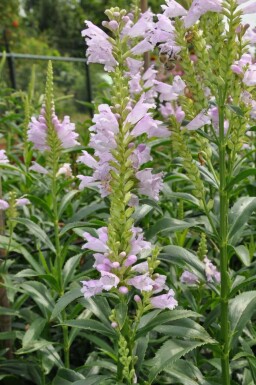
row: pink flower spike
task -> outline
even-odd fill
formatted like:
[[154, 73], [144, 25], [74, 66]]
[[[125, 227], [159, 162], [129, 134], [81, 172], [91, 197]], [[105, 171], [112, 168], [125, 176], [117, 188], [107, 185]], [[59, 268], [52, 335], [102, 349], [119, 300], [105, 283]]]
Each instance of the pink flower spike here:
[[178, 305], [178, 303], [174, 298], [174, 292], [171, 288], [167, 294], [165, 294], [153, 297], [150, 300], [151, 304], [153, 308], [164, 309], [166, 308], [172, 310]]
[[9, 208], [9, 203], [6, 201], [2, 199], [0, 199], [0, 210], [5, 210]]
[[69, 163], [64, 163], [62, 167], [60, 167], [56, 175], [57, 176], [63, 175], [67, 178], [71, 178], [73, 175], [72, 176], [72, 171], [71, 167]]

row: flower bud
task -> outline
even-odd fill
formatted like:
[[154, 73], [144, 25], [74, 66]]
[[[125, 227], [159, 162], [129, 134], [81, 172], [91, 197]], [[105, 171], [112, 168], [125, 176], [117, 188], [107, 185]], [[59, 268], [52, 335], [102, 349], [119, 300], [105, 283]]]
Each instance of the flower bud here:
[[129, 290], [128, 289], [126, 286], [120, 286], [119, 288], [119, 292], [122, 294], [127, 294]]

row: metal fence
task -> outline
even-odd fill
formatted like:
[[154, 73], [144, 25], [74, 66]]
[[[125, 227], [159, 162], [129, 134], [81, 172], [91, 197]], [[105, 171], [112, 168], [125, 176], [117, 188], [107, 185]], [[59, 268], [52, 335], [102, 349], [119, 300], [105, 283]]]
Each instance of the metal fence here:
[[[16, 73], [15, 66], [15, 60], [30, 60], [35, 61], [39, 60], [50, 61], [48, 60], [55, 61], [84, 63], [85, 73], [85, 83], [86, 91], [88, 106], [92, 103], [92, 87], [91, 82], [90, 71], [85, 58], [68, 57], [58, 56], [52, 56], [36, 55], [16, 53], [7, 52], [6, 54], [0, 52], [0, 58], [6, 55], [9, 70], [9, 74], [11, 86], [13, 89], [17, 89]], [[93, 109], [89, 108], [91, 116], [92, 114], [92, 110]]]

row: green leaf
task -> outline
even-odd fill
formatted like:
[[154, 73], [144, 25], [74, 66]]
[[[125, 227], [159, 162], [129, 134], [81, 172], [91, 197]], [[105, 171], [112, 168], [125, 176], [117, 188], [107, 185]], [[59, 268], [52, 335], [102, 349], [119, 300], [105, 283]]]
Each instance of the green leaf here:
[[31, 234], [32, 234], [43, 243], [48, 247], [54, 252], [56, 252], [55, 248], [51, 241], [50, 240], [48, 235], [34, 222], [28, 219], [24, 218], [15, 218], [15, 222], [25, 225], [28, 229]]
[[58, 214], [59, 217], [61, 217], [62, 213], [63, 213], [70, 202], [77, 193], [81, 191], [78, 190], [73, 190], [69, 192], [63, 197], [59, 207]]
[[141, 319], [136, 336], [136, 338], [140, 338], [140, 337], [145, 335], [156, 327], [162, 325], [171, 321], [178, 320], [184, 318], [194, 317], [198, 317], [201, 316], [197, 313], [192, 311], [182, 310], [170, 310], [164, 311], [158, 310], [154, 310], [149, 313], [143, 316]]
[[242, 110], [239, 106], [231, 105], [232, 104], [227, 104], [227, 108], [231, 111], [235, 113], [237, 115], [241, 117], [245, 116], [244, 115], [244, 112]]
[[107, 326], [109, 326], [109, 317], [111, 313], [111, 309], [106, 298], [98, 296], [97, 298], [97, 296], [93, 298], [82, 299], [80, 302], [97, 317]]
[[126, 319], [128, 310], [128, 307], [126, 303], [121, 302], [116, 306], [115, 311], [116, 309], [116, 318], [119, 325], [120, 329], [122, 329]]
[[250, 255], [248, 248], [243, 245], [238, 245], [240, 246], [234, 247], [234, 249], [237, 255], [241, 261], [245, 266], [250, 266], [251, 262]]
[[256, 208], [256, 198], [252, 197], [242, 197], [237, 201], [231, 209], [229, 217], [230, 228], [229, 233], [229, 238], [231, 243], [234, 245], [241, 235], [243, 230], [251, 215]]
[[237, 184], [243, 180], [249, 177], [250, 176], [255, 176], [256, 174], [256, 170], [255, 168], [251, 168], [246, 170], [245, 170], [241, 172], [233, 178], [232, 179], [228, 185], [226, 186], [226, 190], [229, 191], [232, 189], [235, 184]]
[[167, 373], [175, 380], [180, 384], [191, 385], [196, 385], [200, 384], [205, 385], [210, 385], [210, 383], [205, 380], [202, 374], [198, 368], [190, 362], [187, 360], [178, 359], [176, 362], [169, 367], [163, 370]]
[[[93, 227], [93, 224], [89, 222], [76, 222], [72, 223], [69, 223], [62, 228], [59, 234], [60, 236], [61, 237], [67, 233], [69, 231], [75, 228], [83, 228], [89, 227]], [[96, 231], [92, 228], [91, 231], [97, 238], [97, 234]]]
[[29, 327], [23, 337], [22, 344], [23, 348], [26, 348], [36, 340], [38, 340], [46, 324], [47, 320], [43, 318], [39, 317], [35, 319]]
[[155, 327], [155, 331], [162, 334], [174, 337], [177, 337], [189, 339], [200, 340], [204, 341], [208, 343], [216, 343], [201, 325], [195, 321], [190, 319], [179, 319], [179, 320], [168, 322], [168, 325], [162, 325]]
[[[89, 377], [84, 380], [80, 380], [73, 383], [71, 384], [76, 385], [105, 385], [105, 380], [111, 379], [110, 378], [110, 377], [106, 375], [94, 375]], [[113, 385], [117, 385], [119, 384], [113, 383]]]
[[29, 282], [21, 284], [21, 289], [22, 289], [24, 293], [29, 294], [30, 296], [38, 306], [40, 309], [42, 313], [45, 318], [49, 318], [53, 310], [54, 304], [54, 302], [51, 296], [50, 292], [45, 285], [39, 282], [33, 281], [29, 281]]
[[136, 341], [136, 345], [135, 349], [136, 353], [135, 354], [138, 358], [136, 364], [136, 373], [140, 373], [140, 370], [143, 364], [146, 352], [148, 347], [149, 341], [149, 334], [145, 335], [147, 336], [141, 337]]
[[152, 238], [159, 233], [164, 231], [165, 232], [170, 232], [168, 233], [179, 231], [190, 228], [196, 225], [194, 224], [196, 223], [191, 223], [181, 220], [170, 218], [163, 218], [159, 220], [152, 226], [150, 228], [146, 233], [145, 235], [146, 239], [150, 239]]
[[71, 302], [80, 297], [82, 297], [81, 288], [75, 288], [77, 289], [72, 289], [72, 290], [64, 294], [57, 302], [54, 308], [51, 316], [51, 320], [56, 319], [54, 318], [58, 317], [62, 310], [64, 310]]
[[101, 322], [94, 320], [83, 320], [77, 319], [79, 320], [75, 320], [67, 321], [61, 325], [64, 325], [85, 330], [96, 332], [105, 336], [114, 338], [118, 337], [114, 329], [110, 326], [108, 327], [101, 323]]
[[52, 385], [66, 385], [75, 384], [77, 381], [84, 380], [84, 376], [81, 374], [70, 369], [62, 368], [60, 368], [57, 373], [57, 374], [53, 380]]
[[229, 302], [229, 316], [230, 320], [231, 330], [233, 334], [232, 338], [233, 346], [237, 338], [242, 334], [244, 328], [249, 321], [256, 310], [256, 291], [245, 292], [240, 294]]
[[64, 289], [68, 283], [72, 280], [76, 269], [80, 261], [82, 254], [82, 253], [79, 254], [74, 256], [68, 259], [64, 266], [63, 271], [63, 279]]
[[168, 198], [174, 198], [175, 200], [179, 200], [181, 199], [185, 201], [189, 202], [196, 206], [200, 207], [200, 203], [199, 200], [192, 195], [187, 193], [172, 192], [168, 185], [167, 188], [165, 183], [165, 186], [163, 190], [163, 194]]
[[21, 348], [16, 351], [16, 354], [28, 354], [36, 351], [41, 350], [44, 348], [48, 347], [52, 342], [46, 340], [40, 339], [41, 340], [31, 342], [31, 344], [24, 346], [26, 347]]
[[179, 246], [176, 246], [173, 245], [169, 246], [163, 247], [162, 251], [160, 255], [160, 259], [176, 264], [184, 268], [186, 268], [196, 274], [201, 280], [205, 280], [204, 265], [200, 260], [198, 256]]
[[151, 383], [155, 379], [158, 374], [162, 372], [165, 368], [171, 365], [180, 358], [194, 349], [205, 344], [205, 342], [195, 341], [171, 340], [169, 340], [163, 344], [161, 348], [157, 351], [155, 357], [147, 363], [150, 365], [151, 369], [148, 376], [148, 379]]
[[53, 219], [53, 212], [46, 202], [40, 198], [35, 195], [27, 194], [26, 197], [27, 198], [33, 203], [37, 206], [41, 208], [45, 212], [46, 212], [49, 217], [49, 218]]
[[[43, 268], [39, 265], [35, 259], [27, 250], [27, 249], [12, 239], [10, 243], [10, 251], [13, 251], [18, 253], [19, 254], [23, 255], [25, 259], [26, 259], [30, 266], [32, 266], [39, 274], [43, 274], [44, 272]], [[3, 248], [7, 249], [9, 244], [10, 239], [11, 238], [0, 235], [0, 243]]]

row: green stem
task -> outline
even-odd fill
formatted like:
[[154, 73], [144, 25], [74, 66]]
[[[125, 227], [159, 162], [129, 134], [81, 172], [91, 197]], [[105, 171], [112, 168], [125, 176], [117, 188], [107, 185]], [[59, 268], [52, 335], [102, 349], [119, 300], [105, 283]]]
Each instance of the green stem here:
[[[59, 218], [58, 214], [57, 193], [57, 187], [56, 174], [58, 166], [58, 159], [55, 159], [53, 167], [52, 184], [52, 199], [53, 205], [54, 227], [55, 243], [56, 255], [56, 259], [55, 264], [56, 262], [57, 279], [59, 290], [59, 296], [61, 297], [64, 293], [63, 283], [62, 276], [62, 266], [61, 249], [59, 235]], [[64, 325], [62, 327], [63, 334], [64, 362], [67, 369], [70, 365], [69, 356], [69, 342], [68, 327]], [[64, 322], [66, 318], [66, 311], [62, 311], [62, 318]]]
[[224, 102], [223, 98], [220, 98], [221, 102], [219, 108], [219, 117], [220, 137], [219, 148], [220, 170], [220, 186], [219, 190], [220, 194], [220, 251], [221, 282], [221, 315], [220, 319], [221, 325], [221, 335], [222, 355], [221, 359], [222, 373], [222, 385], [230, 385], [229, 347], [229, 336], [230, 332], [228, 314], [228, 301], [230, 289], [228, 271], [228, 254], [227, 250], [228, 238], [228, 214], [229, 200], [226, 189], [226, 158], [225, 160], [226, 152], [226, 144], [224, 130]]

